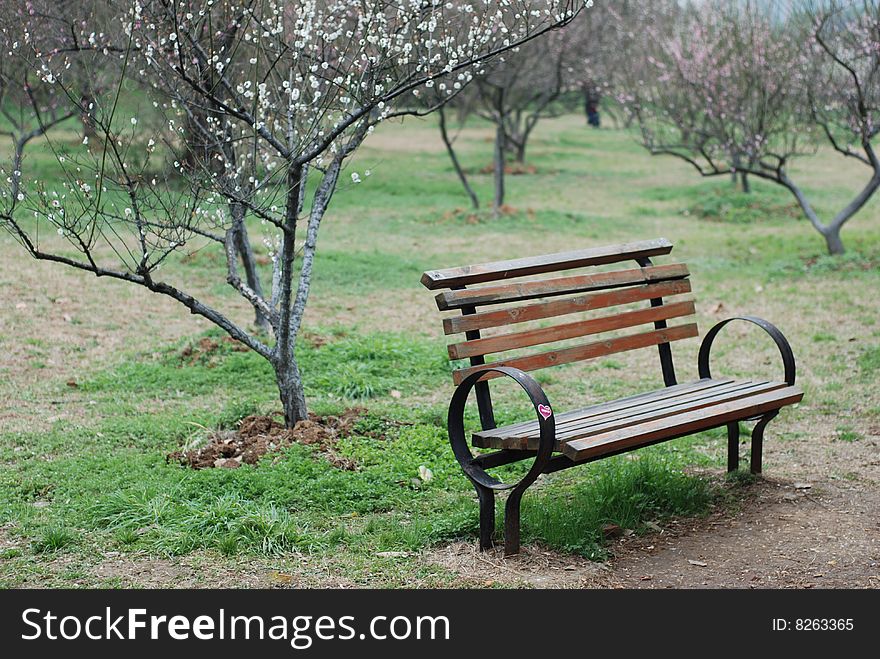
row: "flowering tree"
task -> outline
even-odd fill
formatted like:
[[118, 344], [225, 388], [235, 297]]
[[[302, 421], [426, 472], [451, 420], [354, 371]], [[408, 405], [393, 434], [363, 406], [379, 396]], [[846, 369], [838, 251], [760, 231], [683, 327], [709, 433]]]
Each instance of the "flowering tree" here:
[[[771, 5], [720, 0], [702, 3], [683, 12], [674, 9], [675, 21], [644, 21], [644, 32], [628, 43], [637, 63], [622, 86], [621, 100], [640, 123], [643, 144], [652, 154], [677, 156], [689, 163], [703, 176], [728, 175], [737, 171], [779, 184], [791, 192], [816, 230], [824, 236], [830, 254], [843, 253], [840, 228], [862, 208], [880, 184], [880, 168], [871, 143], [877, 133], [880, 50], [880, 16], [876, 2], [804, 5], [783, 20]], [[858, 159], [873, 170], [868, 184], [830, 222], [824, 223], [809, 202], [805, 193], [791, 178], [788, 168], [793, 158], [815, 152], [819, 132], [843, 155]]]
[[[563, 29], [558, 30], [539, 42], [531, 43], [498, 59], [475, 78], [475, 83], [453, 101], [456, 119], [461, 126], [474, 115], [491, 123], [495, 128], [493, 160], [494, 189], [493, 208], [497, 214], [505, 200], [505, 165], [509, 157], [517, 164], [524, 164], [529, 140], [537, 124], [543, 119], [558, 116], [570, 110], [566, 100], [570, 95], [592, 83], [591, 59], [597, 50], [602, 20], [602, 6], [579, 16]], [[441, 110], [439, 125], [442, 138], [453, 164], [474, 208], [479, 208], [479, 201], [470, 184], [454, 150], [454, 139], [449, 133], [447, 114]]]
[[[294, 350], [310, 290], [320, 225], [338, 183], [343, 164], [381, 120], [417, 111], [416, 97], [436, 88], [451, 96], [471, 81], [474, 68], [571, 20], [584, 7], [583, 2], [546, 0], [485, 2], [305, 0], [108, 0], [101, 16], [112, 16], [116, 30], [94, 30], [87, 14], [68, 24], [69, 37], [47, 45], [35, 33], [32, 21], [3, 27], [4, 55], [24, 71], [11, 79], [33, 79], [40, 89], [14, 95], [19, 111], [46, 139], [55, 156], [60, 183], [29, 176], [20, 154], [4, 170], [0, 222], [34, 257], [135, 284], [177, 300], [268, 360], [274, 370], [288, 426], [308, 416], [303, 385]], [[158, 269], [191, 241], [213, 241], [226, 253], [226, 281], [268, 320], [273, 340], [249, 330], [187, 290], [185, 283], [159, 279]], [[68, 72], [78, 57], [98, 53], [114, 60], [115, 82], [93, 100], [98, 145], [86, 144], [74, 149], [52, 139], [51, 128], [81, 106]], [[273, 274], [265, 292], [239, 275], [237, 255], [244, 216], [260, 219], [272, 250]], [[175, 153], [198, 144], [201, 154], [187, 164]], [[41, 238], [50, 229], [64, 238], [64, 247], [51, 247]], [[44, 98], [58, 100], [49, 116]], [[12, 2], [27, 13], [28, 2]]]
[[[497, 214], [504, 203], [505, 191], [505, 169], [508, 156], [512, 156], [516, 163], [524, 164], [528, 140], [538, 122], [543, 118], [556, 116], [566, 109], [558, 102], [569, 88], [569, 61], [572, 52], [567, 48], [577, 30], [578, 25], [572, 24], [541, 40], [523, 47], [497, 60], [484, 71], [477, 74], [474, 82], [464, 93], [458, 94], [452, 104], [460, 127], [475, 115], [491, 123], [495, 129], [493, 157], [493, 171], [494, 183], [493, 210]], [[479, 200], [470, 184], [454, 149], [454, 140], [448, 128], [447, 112], [441, 107], [439, 114], [439, 126], [442, 139], [456, 171], [475, 209], [479, 207]]]
[[[28, 2], [0, 2], [0, 39], [3, 51], [0, 57], [0, 110], [3, 120], [1, 134], [9, 138], [11, 145], [11, 167], [3, 168], [6, 173], [6, 187], [0, 192], [8, 208], [25, 199], [22, 172], [26, 147], [59, 125], [77, 116], [82, 121], [85, 145], [94, 133], [94, 106], [92, 99], [97, 82], [102, 76], [95, 66], [94, 50], [81, 49], [69, 31], [74, 16], [88, 16], [87, 3], [74, 1], [56, 4], [46, 1], [32, 0]], [[34, 49], [42, 52], [51, 51], [55, 53], [79, 51], [81, 56], [67, 62], [66, 73], [68, 85], [64, 88], [54, 84], [54, 78], [47, 67], [34, 68], [35, 62], [14, 55], [25, 39], [19, 28], [28, 24], [27, 39]]]
[[571, 25], [539, 43], [529, 45], [507, 57], [482, 76], [478, 77], [471, 91], [475, 96], [467, 107], [477, 115], [495, 125], [495, 135], [493, 158], [494, 191], [493, 210], [497, 215], [504, 203], [505, 191], [505, 173], [507, 154], [511, 152], [517, 163], [524, 164], [528, 139], [540, 119], [558, 114], [560, 108], [556, 103], [567, 90], [567, 57], [570, 53], [569, 46], [575, 26]]
[[[95, 4], [92, 0], [30, 0], [26, 2], [11, 2], [7, 0], [0, 4], [0, 23], [11, 36], [25, 24], [29, 25], [32, 47], [45, 51], [54, 50], [79, 51], [79, 56], [68, 61], [65, 74], [70, 92], [75, 94], [84, 136], [91, 137], [95, 135], [93, 97], [109, 83], [111, 76], [104, 65], [106, 58], [94, 49], [85, 48], [77, 41], [78, 35], [70, 31], [71, 24], [89, 17], [89, 22], [93, 29], [102, 34], [111, 28], [110, 17], [100, 12], [94, 12]], [[20, 70], [24, 62], [12, 62], [7, 56], [5, 64], [7, 71]], [[6, 83], [13, 79], [6, 75]]]
[[812, 22], [812, 37], [810, 44], [816, 74], [807, 88], [808, 104], [812, 120], [835, 151], [868, 167], [870, 171], [870, 179], [850, 202], [827, 222], [823, 222], [803, 192], [782, 170], [777, 179], [793, 193], [811, 224], [825, 237], [829, 251], [833, 254], [843, 253], [844, 248], [840, 235], [842, 227], [860, 211], [880, 186], [880, 162], [873, 142], [880, 132], [880, 1], [866, 0], [856, 2], [835, 2], [805, 5], [804, 12]]
[[634, 53], [635, 66], [623, 72], [621, 100], [639, 122], [644, 145], [654, 154], [674, 155], [690, 163], [703, 175], [719, 175], [739, 168], [747, 170], [756, 166], [770, 149], [790, 156], [799, 151], [798, 115], [795, 109], [800, 97], [794, 80], [802, 73], [794, 35], [774, 25], [756, 4], [722, 1], [703, 3], [683, 11], [671, 7], [672, 16], [663, 21], [655, 21], [653, 15], [641, 15], [644, 31], [627, 44]]

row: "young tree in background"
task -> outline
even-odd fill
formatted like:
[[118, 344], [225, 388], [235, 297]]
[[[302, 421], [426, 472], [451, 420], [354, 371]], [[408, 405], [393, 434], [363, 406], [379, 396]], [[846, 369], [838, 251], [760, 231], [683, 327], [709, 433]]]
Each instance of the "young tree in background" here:
[[[520, 165], [524, 165], [528, 141], [537, 123], [543, 118], [557, 116], [567, 109], [557, 103], [569, 89], [568, 60], [571, 53], [569, 46], [575, 33], [575, 25], [570, 25], [535, 43], [529, 44], [497, 60], [484, 71], [477, 75], [473, 84], [453, 101], [454, 114], [461, 128], [471, 117], [477, 116], [489, 122], [494, 128], [492, 167], [494, 184], [493, 213], [499, 213], [505, 199], [505, 169], [509, 158]], [[479, 201], [469, 182], [454, 149], [454, 138], [450, 136], [446, 111], [439, 115], [439, 126], [442, 138], [457, 174], [475, 209], [479, 207]]]
[[455, 149], [454, 144], [457, 139], [457, 135], [453, 136], [450, 134], [447, 117], [447, 109], [453, 109], [459, 116], [459, 126], [463, 126], [462, 113], [455, 100], [448, 103], [440, 103], [438, 110], [438, 121], [441, 137], [457, 176], [470, 200], [471, 206], [474, 210], [478, 210], [480, 206], [479, 198], [471, 185], [466, 172], [462, 165]]
[[470, 91], [475, 96], [470, 107], [475, 114], [493, 125], [495, 132], [493, 155], [493, 176], [494, 180], [493, 211], [498, 215], [505, 200], [505, 172], [509, 153], [517, 164], [524, 165], [528, 141], [536, 125], [543, 118], [556, 116], [565, 110], [556, 103], [568, 89], [569, 79], [567, 73], [572, 35], [576, 32], [573, 25], [552, 35], [538, 44], [532, 44], [507, 57], [484, 75], [478, 77]]
[[[452, 103], [460, 127], [472, 116], [477, 116], [492, 124], [494, 132], [492, 167], [494, 184], [493, 209], [497, 215], [503, 205], [505, 197], [505, 170], [509, 159], [520, 166], [524, 166], [530, 137], [540, 120], [559, 116], [571, 110], [567, 99], [592, 82], [597, 70], [591, 64], [601, 46], [603, 4], [584, 12], [564, 28], [556, 31], [539, 42], [532, 43], [505, 55], [476, 76], [475, 82]], [[456, 155], [448, 127], [448, 116], [445, 112], [440, 115], [440, 132], [456, 172], [475, 209], [479, 207], [479, 202]]]
[[[109, 0], [100, 7], [101, 17], [87, 13], [68, 25], [75, 45], [66, 39], [55, 47], [37, 41], [27, 2], [11, 2], [28, 20], [3, 27], [4, 57], [20, 62], [41, 89], [16, 97], [19, 112], [39, 128], [56, 157], [60, 186], [39, 179], [20, 157], [4, 168], [0, 222], [32, 256], [139, 285], [177, 300], [265, 358], [273, 366], [288, 427], [308, 416], [303, 384], [294, 349], [310, 291], [320, 225], [338, 184], [343, 164], [381, 120], [417, 112], [413, 99], [434, 88], [451, 96], [471, 81], [474, 69], [502, 53], [525, 44], [570, 21], [585, 7], [584, 0], [492, 3], [416, 1], [393, 4], [360, 0], [214, 0]], [[269, 322], [274, 340], [271, 344], [196, 297], [185, 282], [159, 280], [158, 269], [187, 243], [200, 240], [217, 243], [226, 254], [227, 280]], [[72, 148], [51, 138], [43, 98], [57, 99], [56, 119], [80, 108], [80, 95], [68, 73], [78, 56], [98, 52], [116, 60], [114, 83], [93, 99], [100, 149]], [[274, 266], [272, 281], [265, 296], [239, 277], [236, 221], [229, 210], [237, 206], [263, 223], [272, 242]], [[171, 170], [156, 166], [196, 132], [203, 139], [204, 157], [195, 168], [174, 159]], [[91, 27], [105, 16], [115, 17], [115, 29], [104, 33]], [[60, 235], [65, 244], [44, 240], [47, 232]], [[148, 90], [144, 97], [129, 97], [132, 89]], [[145, 130], [156, 119], [162, 128]]]

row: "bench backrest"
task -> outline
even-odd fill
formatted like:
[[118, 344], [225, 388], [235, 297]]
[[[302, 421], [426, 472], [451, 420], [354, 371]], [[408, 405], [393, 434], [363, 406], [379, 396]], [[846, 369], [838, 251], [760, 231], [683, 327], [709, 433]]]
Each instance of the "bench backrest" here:
[[[448, 345], [450, 359], [470, 358], [470, 366], [454, 370], [453, 378], [456, 385], [483, 364], [514, 366], [525, 372], [651, 346], [659, 346], [664, 381], [668, 387], [676, 383], [669, 342], [697, 336], [697, 325], [691, 322], [670, 327], [666, 321], [691, 317], [695, 311], [692, 297], [665, 302], [664, 298], [691, 293], [688, 268], [685, 264], [652, 265], [651, 257], [671, 253], [672, 243], [660, 239], [425, 272], [420, 281], [430, 290], [448, 289], [435, 297], [439, 310], [460, 310], [461, 315], [446, 317], [442, 324], [446, 335], [465, 333], [464, 339]], [[621, 335], [620, 330], [635, 328], [647, 324], [654, 327]], [[618, 263], [620, 268], [611, 270], [595, 267]], [[567, 345], [541, 349], [564, 340]], [[632, 308], [632, 304], [644, 301], [644, 308]], [[625, 310], [613, 310], [620, 305], [631, 305]], [[483, 330], [490, 330], [493, 336], [482, 336]], [[505, 357], [505, 353], [515, 350], [519, 353]], [[614, 335], [598, 336], [613, 331]]]

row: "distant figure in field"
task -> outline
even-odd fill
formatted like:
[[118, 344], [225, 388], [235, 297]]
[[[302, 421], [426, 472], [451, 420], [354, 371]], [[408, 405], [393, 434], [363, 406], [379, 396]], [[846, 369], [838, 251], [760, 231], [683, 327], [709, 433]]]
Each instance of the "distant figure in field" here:
[[598, 91], [594, 88], [589, 87], [584, 90], [585, 98], [585, 107], [588, 124], [589, 125], [595, 128], [600, 128], [600, 117], [598, 109], [598, 106], [600, 99]]

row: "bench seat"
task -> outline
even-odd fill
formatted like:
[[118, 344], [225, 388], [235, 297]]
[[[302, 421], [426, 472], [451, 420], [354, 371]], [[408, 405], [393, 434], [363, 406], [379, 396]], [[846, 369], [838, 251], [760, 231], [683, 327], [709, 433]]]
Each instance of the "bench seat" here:
[[[802, 388], [781, 382], [741, 379], [714, 379], [706, 378], [556, 415], [556, 450], [576, 462], [587, 461], [676, 437], [760, 416], [800, 401], [803, 396]], [[473, 445], [479, 448], [537, 450], [539, 443], [539, 424], [536, 420], [478, 432], [473, 435]]]

